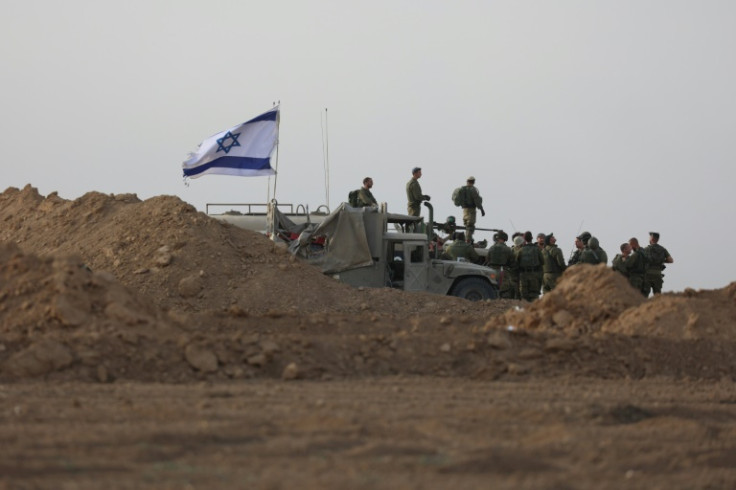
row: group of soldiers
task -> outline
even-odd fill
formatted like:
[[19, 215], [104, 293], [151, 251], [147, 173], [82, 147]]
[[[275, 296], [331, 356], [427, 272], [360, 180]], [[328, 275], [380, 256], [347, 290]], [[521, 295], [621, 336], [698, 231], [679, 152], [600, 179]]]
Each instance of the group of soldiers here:
[[[455, 232], [453, 242], [445, 246], [441, 256], [448, 260], [462, 259], [503, 271], [499, 294], [503, 298], [533, 301], [542, 294], [553, 290], [563, 272], [569, 267], [581, 264], [608, 264], [608, 256], [596, 237], [586, 231], [575, 238], [575, 248], [567, 264], [553, 234], [538, 233], [535, 241], [531, 232], [517, 232], [512, 235], [512, 247], [505, 243], [510, 239], [507, 233], [500, 231], [493, 235], [494, 242], [488, 250], [485, 258], [481, 257], [462, 232]], [[632, 238], [620, 246], [621, 252], [614, 257], [612, 269], [624, 275], [632, 286], [647, 298], [652, 291], [655, 295], [661, 293], [663, 282], [663, 271], [668, 263], [672, 263], [673, 259], [667, 250], [659, 244], [659, 232], [650, 232], [649, 246], [641, 248], [637, 238]], [[455, 222], [450, 216], [447, 222]]]
[[[465, 238], [468, 242], [472, 243], [478, 209], [481, 213], [481, 217], [486, 215], [483, 206], [483, 201], [479, 191], [475, 186], [475, 177], [471, 176], [466, 179], [466, 185], [458, 189], [460, 195], [458, 205], [462, 208], [463, 214], [463, 222], [466, 234]], [[430, 201], [430, 196], [422, 193], [421, 187], [419, 181], [422, 175], [422, 170], [419, 166], [412, 169], [412, 178], [406, 183], [407, 205], [407, 213], [411, 216], [420, 216], [421, 210], [421, 205], [423, 201]]]
[[[444, 224], [431, 224], [448, 234], [444, 239], [436, 235], [432, 245], [442, 249], [442, 258], [453, 260], [461, 259], [481, 264], [503, 271], [499, 294], [503, 298], [533, 301], [543, 293], [553, 290], [565, 268], [579, 264], [608, 264], [608, 255], [600, 246], [599, 240], [588, 232], [584, 232], [575, 238], [575, 247], [570, 259], [566, 262], [553, 234], [538, 233], [535, 241], [531, 232], [517, 232], [512, 235], [512, 247], [505, 244], [510, 238], [505, 231], [497, 231], [493, 236], [494, 242], [488, 250], [485, 259], [477, 253], [478, 244], [473, 244], [477, 209], [485, 216], [481, 196], [475, 185], [475, 177], [466, 178], [466, 185], [458, 190], [463, 194], [457, 203], [463, 210], [463, 221], [465, 232], [458, 231], [454, 217], [450, 216]], [[646, 297], [661, 293], [665, 266], [674, 261], [667, 250], [659, 244], [659, 232], [650, 232], [649, 246], [640, 248], [637, 238], [631, 238], [620, 246], [620, 253], [612, 260], [612, 269], [624, 275], [632, 286]], [[423, 194], [419, 181], [423, 173], [421, 167], [413, 167], [412, 178], [406, 183], [407, 213], [411, 216], [420, 216], [422, 202], [430, 200], [430, 195]], [[355, 206], [376, 206], [377, 202], [371, 191], [373, 180], [367, 176], [363, 181], [363, 187], [355, 192]]]

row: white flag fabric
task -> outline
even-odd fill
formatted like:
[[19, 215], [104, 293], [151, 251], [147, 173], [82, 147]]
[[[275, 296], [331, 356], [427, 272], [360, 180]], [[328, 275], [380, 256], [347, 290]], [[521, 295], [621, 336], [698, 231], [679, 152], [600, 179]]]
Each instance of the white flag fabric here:
[[275, 171], [270, 164], [270, 158], [278, 140], [279, 106], [275, 107], [263, 114], [246, 122], [212, 136], [203, 141], [195, 152], [190, 153], [189, 158], [182, 163], [184, 178], [196, 178], [208, 174], [220, 174], [240, 176], [251, 176], [274, 175]]

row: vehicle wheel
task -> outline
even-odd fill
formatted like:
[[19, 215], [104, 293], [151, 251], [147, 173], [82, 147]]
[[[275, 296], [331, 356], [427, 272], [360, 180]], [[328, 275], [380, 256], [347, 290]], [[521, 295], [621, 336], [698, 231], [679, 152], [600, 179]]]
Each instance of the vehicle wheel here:
[[486, 281], [480, 278], [469, 277], [460, 280], [453, 288], [451, 292], [451, 295], [472, 301], [478, 301], [488, 299], [496, 299], [498, 296], [498, 290]]

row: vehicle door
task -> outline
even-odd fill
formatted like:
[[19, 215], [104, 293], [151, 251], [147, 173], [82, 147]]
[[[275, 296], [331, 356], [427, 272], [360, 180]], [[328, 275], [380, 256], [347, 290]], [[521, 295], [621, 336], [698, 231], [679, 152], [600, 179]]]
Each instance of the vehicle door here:
[[409, 291], [425, 291], [427, 287], [427, 275], [428, 253], [427, 243], [420, 241], [403, 241], [404, 277], [404, 290]]

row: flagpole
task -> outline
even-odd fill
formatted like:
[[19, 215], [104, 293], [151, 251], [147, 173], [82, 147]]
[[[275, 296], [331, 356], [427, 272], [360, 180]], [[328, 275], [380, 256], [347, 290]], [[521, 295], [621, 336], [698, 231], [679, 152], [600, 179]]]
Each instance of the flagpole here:
[[325, 108], [325, 114], [323, 132], [323, 152], [324, 164], [325, 186], [325, 191], [326, 205], [328, 209], [330, 208], [329, 203], [329, 154], [328, 131], [328, 123], [327, 108]]
[[[276, 119], [276, 127], [277, 131], [276, 146], [275, 162], [274, 169], [275, 173], [274, 174], [274, 186], [273, 190], [274, 200], [276, 197], [276, 193], [278, 173], [278, 155], [280, 135], [279, 131], [280, 129], [280, 109]], [[280, 106], [280, 99], [277, 104], [275, 101], [273, 104], [274, 107], [278, 105]], [[270, 186], [270, 176], [269, 178], [269, 188]], [[268, 201], [270, 203], [270, 197]]]

